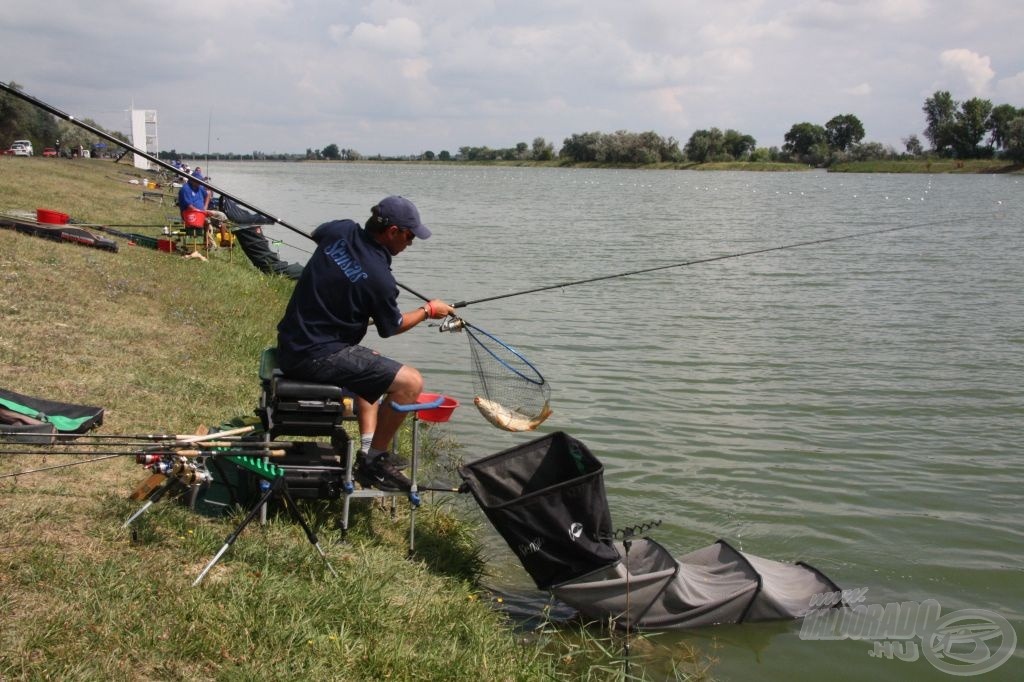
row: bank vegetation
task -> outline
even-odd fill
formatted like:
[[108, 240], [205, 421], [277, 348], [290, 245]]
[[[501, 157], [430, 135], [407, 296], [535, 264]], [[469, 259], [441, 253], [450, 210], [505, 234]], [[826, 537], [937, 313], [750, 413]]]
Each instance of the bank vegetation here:
[[[481, 516], [465, 495], [427, 498], [417, 517], [417, 553], [407, 559], [408, 513], [403, 500], [394, 518], [388, 508], [357, 499], [347, 539], [336, 528], [340, 502], [300, 502], [340, 578], [332, 578], [298, 526], [285, 516], [249, 526], [198, 589], [189, 585], [239, 522], [239, 516], [208, 518], [175, 501], [159, 501], [127, 530], [121, 524], [140, 504], [126, 498], [147, 473], [128, 456], [18, 476], [11, 474], [88, 459], [51, 449], [42, 455], [12, 455], [8, 444], [0, 452], [0, 679], [148, 680], [152, 679], [455, 680], [621, 679], [621, 640], [600, 627], [511, 621], [494, 594], [483, 587], [487, 572], [478, 539]], [[258, 395], [257, 363], [260, 350], [274, 341], [274, 329], [293, 286], [289, 280], [259, 273], [241, 254], [222, 250], [203, 263], [120, 241], [117, 254], [0, 229], [0, 387], [35, 397], [105, 407], [103, 434], [193, 433], [198, 427], [253, 413]], [[121, 225], [123, 230], [156, 233], [176, 214], [168, 187], [164, 204], [141, 199], [140, 171], [106, 160], [1, 157], [0, 162], [0, 212], [57, 209], [86, 224]], [[707, 662], [691, 649], [664, 650], [644, 639], [634, 642], [633, 673], [661, 678], [706, 678]]]

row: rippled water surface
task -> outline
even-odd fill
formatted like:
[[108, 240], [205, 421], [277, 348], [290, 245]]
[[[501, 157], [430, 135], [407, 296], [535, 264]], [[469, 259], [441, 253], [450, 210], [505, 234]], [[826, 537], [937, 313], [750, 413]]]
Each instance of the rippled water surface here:
[[[580, 439], [603, 461], [613, 520], [620, 526], [662, 520], [653, 536], [677, 555], [723, 538], [758, 556], [810, 562], [845, 587], [867, 587], [869, 603], [937, 599], [944, 611], [987, 608], [1012, 621], [1024, 641], [1024, 511], [1022, 443], [1024, 439], [1024, 184], [1019, 176], [909, 176], [433, 167], [396, 165], [214, 164], [214, 183], [307, 231], [334, 217], [365, 220], [370, 205], [389, 193], [412, 197], [436, 235], [395, 259], [398, 281], [426, 294], [460, 302], [586, 278], [897, 227], [906, 229], [682, 267], [470, 305], [462, 310], [466, 319], [506, 340], [535, 362], [553, 386], [554, 415], [541, 430], [565, 430]], [[923, 659], [913, 663], [872, 658], [868, 642], [801, 642], [798, 625], [784, 622], [672, 635], [703, 646], [719, 660], [712, 673], [723, 679], [949, 679]], [[447, 426], [472, 460], [533, 437], [499, 432], [485, 423], [473, 407], [467, 340], [422, 327], [377, 347], [423, 370], [430, 390], [452, 394], [464, 403]], [[491, 549], [499, 583], [524, 586], [531, 583], [498, 540]], [[303, 261], [310, 243], [283, 229], [282, 256]], [[984, 679], [1020, 679], [1024, 674], [1023, 644], [1014, 658]]]

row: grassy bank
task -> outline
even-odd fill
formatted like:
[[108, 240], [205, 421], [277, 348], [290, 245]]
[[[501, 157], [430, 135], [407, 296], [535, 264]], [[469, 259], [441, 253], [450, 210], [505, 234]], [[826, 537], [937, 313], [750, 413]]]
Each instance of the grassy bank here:
[[897, 160], [877, 160], [843, 163], [837, 164], [829, 168], [829, 172], [869, 173], [963, 173], [967, 174], [988, 173], [1019, 173], [1024, 171], [1024, 166], [1011, 164], [1003, 160], [990, 159], [988, 160], [978, 159], [958, 160], [952, 159], [901, 159]]
[[[344, 543], [334, 525], [338, 504], [303, 504], [340, 579], [329, 576], [299, 528], [284, 518], [247, 529], [198, 590], [190, 584], [236, 524], [237, 518], [203, 518], [172, 502], [159, 502], [137, 522], [135, 535], [120, 526], [138, 504], [125, 498], [145, 474], [139, 466], [122, 458], [0, 480], [0, 679], [124, 679], [509, 680], [617, 678], [622, 670], [613, 657], [620, 643], [566, 629], [549, 629], [523, 640], [476, 586], [482, 566], [474, 528], [456, 516], [447, 497], [427, 501], [417, 519], [417, 557], [406, 559], [407, 519], [403, 501], [396, 519], [380, 506], [356, 500], [352, 530]], [[117, 254], [27, 236], [0, 228], [0, 386], [28, 395], [106, 407], [105, 433], [184, 433], [253, 411], [258, 393], [256, 369], [259, 350], [273, 342], [274, 329], [293, 286], [290, 281], [260, 274], [240, 254], [218, 252], [205, 263], [121, 243]], [[141, 187], [127, 181], [142, 174], [107, 161], [0, 157], [0, 212], [55, 208], [82, 222], [129, 226], [155, 234], [175, 212], [173, 205], [140, 200]], [[82, 459], [54, 454], [42, 456], [0, 455], [0, 475]], [[701, 675], [690, 651], [655, 652], [649, 641], [633, 649], [689, 663], [674, 676]]]

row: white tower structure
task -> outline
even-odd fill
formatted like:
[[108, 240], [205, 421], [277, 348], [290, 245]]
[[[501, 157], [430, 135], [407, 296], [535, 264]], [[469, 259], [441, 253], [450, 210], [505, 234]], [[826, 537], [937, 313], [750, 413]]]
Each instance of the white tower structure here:
[[[137, 110], [133, 108], [131, 114], [132, 143], [135, 148], [140, 149], [154, 156], [159, 155], [159, 148], [157, 130], [157, 110]], [[147, 159], [134, 153], [134, 167], [149, 170], [153, 166]]]

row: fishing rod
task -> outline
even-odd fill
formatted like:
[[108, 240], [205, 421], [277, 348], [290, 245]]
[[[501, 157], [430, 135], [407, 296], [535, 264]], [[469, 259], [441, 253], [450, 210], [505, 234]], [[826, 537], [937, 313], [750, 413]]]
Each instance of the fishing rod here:
[[241, 455], [264, 455], [274, 457], [280, 457], [285, 455], [285, 448], [269, 448], [264, 445], [258, 448], [219, 447], [214, 449], [187, 448], [183, 449], [166, 448], [140, 451], [136, 450], [129, 451], [121, 450], [98, 450], [92, 451], [82, 450], [59, 452], [32, 450], [12, 451], [0, 451], [0, 459], [4, 456], [72, 456], [95, 455], [105, 457], [133, 457], [140, 458], [169, 456], [192, 457], [232, 456]]
[[[191, 176], [170, 164], [113, 136], [106, 132], [88, 124], [61, 110], [45, 102], [12, 87], [8, 84], [0, 82], [0, 89], [55, 116], [80, 127], [106, 140], [146, 159], [162, 168], [187, 180], [193, 180], [210, 190], [255, 212], [305, 238], [312, 240], [311, 234], [297, 227], [261, 208], [215, 186], [206, 178], [202, 179]], [[420, 294], [416, 294], [426, 301], [430, 300]]]
[[[161, 472], [166, 474], [172, 471], [173, 466], [183, 467], [191, 470], [196, 469], [196, 465], [185, 463], [187, 459], [201, 457], [212, 458], [226, 456], [258, 456], [281, 457], [285, 455], [285, 449], [268, 449], [260, 450], [249, 449], [245, 450], [181, 450], [170, 452], [153, 452], [147, 453], [117, 452], [113, 453], [97, 452], [95, 457], [86, 460], [0, 475], [0, 479], [13, 478], [19, 476], [82, 465], [120, 457], [133, 456], [137, 463], [148, 466], [161, 465], [168, 470]], [[16, 455], [68, 454], [83, 455], [87, 453], [62, 453], [10, 452], [1, 454]]]
[[98, 457], [93, 459], [58, 465], [23, 471], [8, 474], [0, 475], [0, 479], [10, 478], [19, 476], [29, 474], [71, 467], [85, 464], [89, 464], [94, 462], [123, 456], [119, 454]]
[[158, 228], [165, 227], [167, 223], [153, 224], [100, 224], [80, 222], [76, 221], [73, 217], [68, 222], [68, 224], [80, 227], [87, 227], [100, 229], [107, 228]]
[[[264, 452], [267, 448], [267, 443], [257, 440], [248, 441], [228, 440], [206, 440], [197, 443], [191, 442], [149, 444], [137, 442], [113, 442], [109, 440], [92, 441], [69, 443], [56, 443], [60, 450], [53, 450], [53, 445], [26, 448], [26, 443], [0, 442], [0, 455], [63, 455], [123, 453], [129, 454], [140, 453], [169, 453], [184, 450], [196, 450], [198, 445], [202, 445], [204, 450], [224, 449], [236, 452]], [[274, 449], [289, 450], [295, 443], [273, 441]], [[103, 447], [107, 450], [97, 450]]]
[[[144, 451], [152, 451], [202, 445], [209, 447], [228, 447], [241, 449], [262, 448], [267, 444], [261, 440], [242, 440], [235, 438], [226, 438], [219, 440], [204, 440], [200, 441], [178, 440], [153, 441], [147, 440], [133, 440], [114, 435], [103, 436], [99, 435], [92, 436], [84, 435], [75, 440], [40, 444], [70, 450], [95, 447], [133, 448]], [[26, 432], [20, 435], [27, 437], [25, 441], [0, 439], [0, 453], [4, 452], [3, 448], [26, 444], [31, 433]], [[293, 447], [293, 442], [273, 441], [282, 447]], [[48, 438], [57, 438], [48, 434], [41, 434]], [[40, 434], [34, 434], [38, 440]]]
[[[905, 230], [956, 222], [960, 218], [949, 218], [949, 219], [896, 227], [886, 228], [781, 245], [663, 265], [549, 285], [503, 294], [455, 303], [454, 308], [466, 307], [470, 305], [556, 289], [658, 271], [714, 262], [759, 254], [833, 242], [867, 236], [896, 232]], [[423, 296], [403, 286], [409, 292], [422, 297]]]
[[242, 199], [224, 191], [211, 183], [206, 179], [201, 179], [187, 174], [170, 164], [94, 126], [87, 124], [71, 115], [15, 88], [4, 82], [0, 82], [0, 89], [55, 116], [87, 130], [91, 133], [144, 158], [162, 168], [187, 180], [193, 180], [210, 190], [219, 194], [245, 207], [298, 234], [311, 239], [310, 234], [301, 229]]
[[72, 433], [42, 434], [30, 431], [4, 431], [0, 436], [0, 445], [4, 442], [5, 438], [15, 436], [38, 437], [42, 436], [59, 440], [106, 439], [131, 440], [153, 442], [160, 442], [171, 441], [176, 443], [189, 444], [213, 440], [236, 438], [241, 435], [250, 433], [255, 430], [255, 426], [250, 425], [222, 431], [216, 431], [206, 434], [76, 434]]

